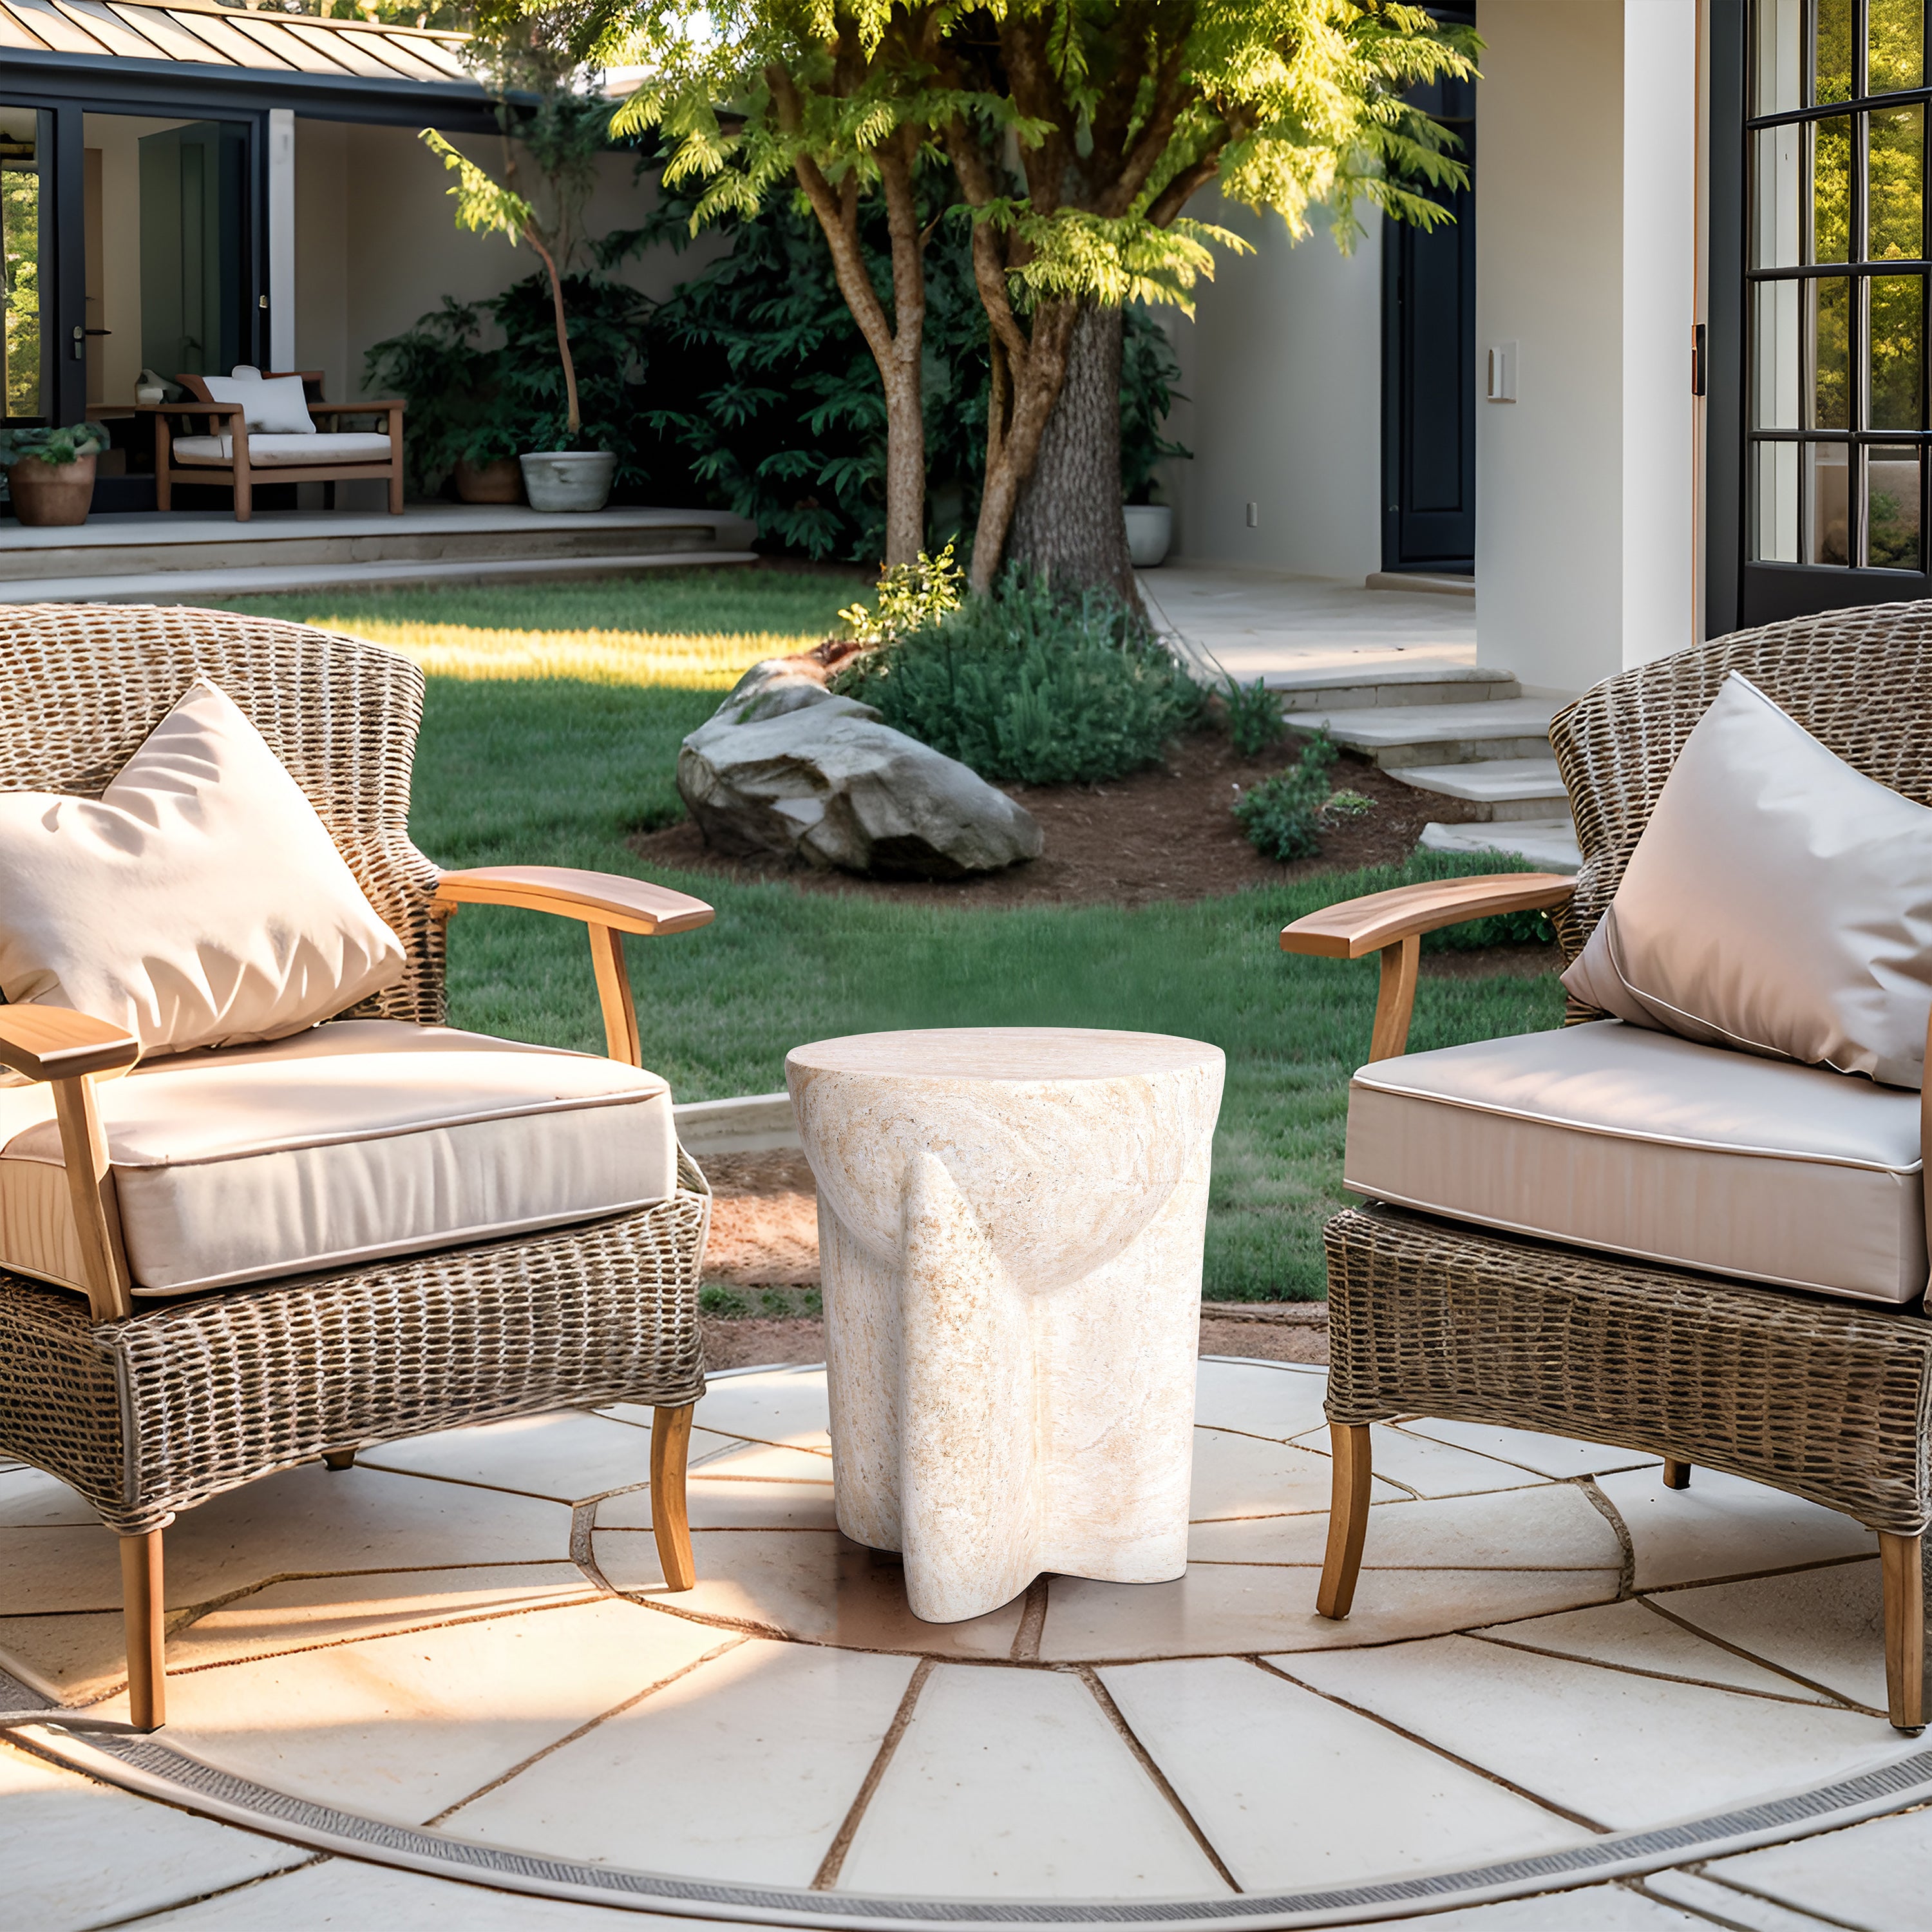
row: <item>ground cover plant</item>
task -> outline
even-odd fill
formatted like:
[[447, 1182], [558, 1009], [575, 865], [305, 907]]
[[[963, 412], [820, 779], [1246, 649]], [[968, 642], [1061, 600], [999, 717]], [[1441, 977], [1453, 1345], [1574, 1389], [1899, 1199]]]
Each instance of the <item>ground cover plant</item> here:
[[[1426, 856], [1400, 868], [1316, 878], [1183, 904], [1035, 906], [988, 911], [817, 893], [693, 872], [657, 876], [716, 905], [718, 920], [700, 932], [630, 947], [645, 1059], [686, 1100], [776, 1090], [790, 1045], [832, 1035], [896, 1027], [1017, 1024], [1099, 1025], [1171, 1032], [1215, 1042], [1229, 1057], [1210, 1212], [1204, 1292], [1212, 1299], [1295, 1299], [1322, 1292], [1319, 1226], [1338, 1205], [1348, 1075], [1365, 1055], [1377, 978], [1372, 965], [1282, 955], [1278, 927], [1339, 897], [1454, 871], [1502, 868]], [[637, 582], [378, 594], [328, 591], [230, 604], [388, 641], [424, 664], [430, 685], [414, 787], [414, 838], [445, 866], [536, 862], [638, 873], [629, 837], [677, 806], [670, 776], [677, 742], [748, 662], [827, 634], [850, 580], [725, 571], [662, 573]], [[450, 928], [452, 1019], [461, 1026], [598, 1051], [602, 1036], [583, 937], [574, 926], [510, 910], [470, 908]], [[1562, 1020], [1561, 990], [1549, 974], [1423, 979], [1412, 1043], [1420, 1048], [1554, 1026]]]
[[[1199, 719], [1204, 695], [1171, 653], [1148, 633], [1140, 615], [1103, 589], [1059, 593], [1039, 577], [1012, 568], [993, 588], [916, 620], [841, 673], [836, 688], [878, 709], [886, 723], [970, 766], [984, 778], [1036, 784], [1100, 782], [1156, 762], [1168, 742]], [[950, 565], [950, 550], [934, 567], [941, 574]]]

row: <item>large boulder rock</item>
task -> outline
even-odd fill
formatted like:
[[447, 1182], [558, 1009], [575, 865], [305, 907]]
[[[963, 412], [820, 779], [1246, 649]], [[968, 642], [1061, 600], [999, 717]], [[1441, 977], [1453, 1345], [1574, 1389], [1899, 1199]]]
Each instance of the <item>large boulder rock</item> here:
[[684, 740], [676, 772], [679, 790], [709, 844], [726, 853], [795, 855], [815, 866], [880, 876], [949, 878], [997, 869], [1041, 854], [1042, 836], [1031, 815], [966, 766], [883, 723], [874, 708], [829, 692], [824, 668], [802, 658], [768, 660], [748, 670], [711, 718]]

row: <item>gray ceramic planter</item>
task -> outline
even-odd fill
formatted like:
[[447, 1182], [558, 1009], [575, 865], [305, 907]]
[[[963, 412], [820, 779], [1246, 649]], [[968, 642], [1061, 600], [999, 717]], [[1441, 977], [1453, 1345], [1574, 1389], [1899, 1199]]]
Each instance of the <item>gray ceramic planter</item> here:
[[1172, 542], [1173, 511], [1170, 506], [1126, 506], [1124, 512], [1132, 562], [1138, 568], [1151, 568], [1162, 564]]
[[531, 507], [542, 512], [587, 512], [602, 509], [610, 494], [616, 458], [613, 453], [602, 452], [551, 452], [524, 454], [519, 458], [526, 494]]

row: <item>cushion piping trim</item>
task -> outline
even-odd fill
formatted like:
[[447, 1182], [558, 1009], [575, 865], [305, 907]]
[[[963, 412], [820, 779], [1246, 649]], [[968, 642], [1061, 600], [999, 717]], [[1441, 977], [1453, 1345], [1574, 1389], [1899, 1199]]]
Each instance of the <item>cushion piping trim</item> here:
[[1431, 1092], [1426, 1090], [1366, 1079], [1360, 1071], [1351, 1079], [1351, 1088], [1401, 1097], [1595, 1136], [1714, 1154], [1851, 1168], [1906, 1178], [1924, 1174], [1924, 1157], [1906, 1165], [1876, 1160], [1716, 1141], [1612, 1126], [1523, 1108], [1513, 1108]]
[[[110, 1165], [130, 1174], [169, 1172], [328, 1147], [370, 1142], [492, 1122], [618, 1106], [648, 1104], [668, 1095], [668, 1085], [661, 1083], [656, 1090], [560, 1098], [372, 1129], [344, 1130], [338, 1132], [265, 1142], [178, 1159], [138, 1160], [122, 1158], [114, 1152], [112, 1126], [107, 1126]], [[0, 1152], [0, 1158], [64, 1168], [64, 1161], [30, 1153], [14, 1154], [10, 1141]], [[49, 1123], [39, 1121], [15, 1136], [16, 1140], [44, 1130]]]

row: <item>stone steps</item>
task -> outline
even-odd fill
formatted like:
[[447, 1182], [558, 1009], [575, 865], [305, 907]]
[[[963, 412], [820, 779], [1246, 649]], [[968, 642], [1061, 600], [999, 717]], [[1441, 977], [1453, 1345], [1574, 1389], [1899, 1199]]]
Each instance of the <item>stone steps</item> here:
[[1472, 820], [1497, 822], [1543, 820], [1568, 810], [1568, 793], [1554, 759], [1498, 759], [1435, 766], [1405, 766], [1393, 771], [1390, 776], [1419, 790], [1463, 801], [1471, 806]]
[[1500, 701], [1317, 709], [1291, 713], [1286, 720], [1292, 728], [1312, 731], [1325, 727], [1335, 744], [1365, 755], [1384, 770], [1474, 763], [1490, 760], [1532, 760], [1548, 756], [1548, 726], [1558, 706], [1544, 700], [1516, 698]]
[[1546, 872], [1575, 874], [1582, 861], [1572, 819], [1567, 814], [1559, 818], [1499, 823], [1430, 824], [1425, 827], [1420, 842], [1422, 849], [1445, 853], [1471, 854], [1494, 850], [1520, 856]]
[[716, 565], [748, 565], [758, 560], [751, 550], [710, 550], [561, 557], [414, 561], [403, 560], [342, 565], [318, 564], [176, 570], [152, 573], [0, 580], [0, 604], [51, 602], [197, 604], [206, 599], [328, 588], [400, 588], [446, 584], [504, 583], [615, 576], [659, 568]]
[[1314, 668], [1273, 671], [1263, 676], [1266, 688], [1280, 697], [1284, 713], [1474, 704], [1513, 700], [1521, 695], [1514, 674], [1487, 668], [1429, 660], [1412, 666], [1389, 666], [1382, 662], [1330, 664]]

